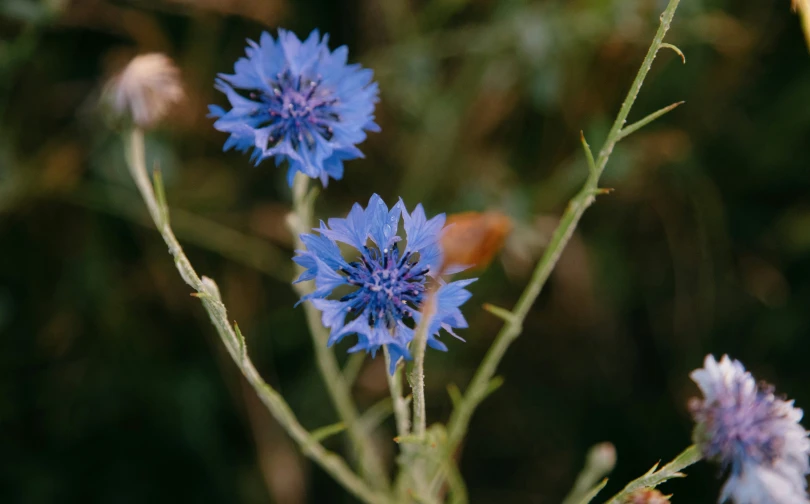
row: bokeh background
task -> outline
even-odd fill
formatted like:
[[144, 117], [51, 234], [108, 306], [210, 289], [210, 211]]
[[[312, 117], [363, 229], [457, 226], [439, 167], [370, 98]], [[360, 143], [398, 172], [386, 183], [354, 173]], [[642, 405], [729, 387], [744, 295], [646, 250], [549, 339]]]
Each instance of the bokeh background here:
[[[283, 392], [306, 427], [315, 428], [336, 420], [315, 368], [302, 310], [293, 308], [291, 240], [283, 222], [291, 201], [283, 171], [266, 163], [254, 169], [244, 155], [220, 152], [226, 136], [214, 130], [205, 105], [226, 102], [212, 87], [216, 72], [230, 72], [247, 39], [283, 25], [303, 36], [315, 27], [331, 34], [332, 45], [348, 44], [352, 59], [374, 69], [382, 91], [377, 116], [383, 131], [361, 145], [367, 158], [348, 163], [344, 180], [332, 183], [316, 202], [318, 216], [338, 216], [373, 193], [425, 204], [429, 213], [498, 210], [512, 217], [514, 230], [494, 264], [480, 273], [465, 311], [472, 326], [447, 354], [428, 353], [429, 419], [443, 421], [451, 411], [446, 385], [465, 386], [500, 325], [481, 304], [513, 305], [562, 211], [588, 171], [578, 144], [581, 129], [595, 147], [600, 145], [656, 28], [664, 0], [1, 0], [0, 5], [0, 454], [0, 501], [9, 503], [274, 502], [353, 502], [327, 475], [301, 457], [260, 405], [223, 351], [205, 313], [176, 273], [165, 246], [151, 225], [124, 166], [121, 140], [95, 107], [104, 81], [137, 52], [165, 51], [180, 65], [189, 97], [166, 125], [148, 136], [148, 153], [164, 170], [175, 229], [197, 270], [218, 280], [227, 306], [247, 337], [251, 355], [265, 378]], [[669, 38], [687, 54], [686, 66], [673, 51], [660, 53], [630, 120], [679, 100], [687, 104], [620, 144], [608, 165], [603, 184], [617, 190], [592, 206], [499, 370], [506, 382], [476, 413], [460, 460], [473, 502], [558, 503], [569, 489], [592, 443], [614, 442], [619, 462], [602, 497], [689, 445], [691, 425], [685, 403], [697, 390], [687, 377], [707, 353], [729, 353], [804, 407], [810, 407], [810, 56], [790, 1], [683, 0]], [[721, 483], [718, 468], [702, 464], [662, 488], [679, 502], [714, 503]], [[387, 394], [380, 360], [368, 360], [354, 388], [358, 402], [365, 408]], [[394, 429], [386, 424], [378, 441], [388, 447]], [[343, 450], [340, 436], [326, 442], [331, 449]]]

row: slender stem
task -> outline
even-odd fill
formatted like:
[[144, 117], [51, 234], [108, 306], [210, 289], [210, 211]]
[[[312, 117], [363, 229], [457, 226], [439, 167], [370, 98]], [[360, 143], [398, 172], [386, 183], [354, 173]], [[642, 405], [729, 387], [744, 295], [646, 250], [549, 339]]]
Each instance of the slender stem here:
[[432, 295], [428, 294], [424, 307], [421, 321], [416, 328], [412, 346], [413, 360], [414, 364], [410, 376], [409, 381], [412, 389], [414, 406], [413, 407], [413, 434], [417, 437], [424, 437], [426, 430], [426, 418], [424, 366], [427, 336], [427, 331], [432, 315]]
[[[320, 312], [310, 303], [303, 303], [307, 322], [312, 339], [318, 367], [326, 386], [330, 397], [341, 419], [347, 427], [348, 434], [360, 462], [361, 471], [368, 481], [378, 488], [386, 490], [389, 486], [388, 478], [378, 454], [371, 443], [371, 438], [359, 421], [359, 415], [352, 399], [350, 387], [341, 371], [333, 351], [327, 347], [328, 333], [321, 322]], [[312, 199], [308, 194], [309, 177], [299, 173], [294, 180], [293, 195], [293, 211], [289, 224], [295, 238], [297, 248], [304, 249], [305, 247], [299, 235], [311, 232], [312, 226]], [[300, 283], [294, 286], [299, 295], [303, 296], [311, 292], [311, 285]]]
[[457, 464], [452, 460], [448, 462], [449, 466], [448, 471], [448, 488], [450, 495], [449, 504], [466, 504], [469, 500], [467, 489], [463, 478]]
[[625, 499], [636, 490], [643, 488], [654, 488], [668, 480], [673, 478], [682, 477], [681, 470], [696, 463], [702, 459], [702, 454], [697, 446], [693, 445], [685, 450], [669, 463], [657, 471], [657, 464], [645, 474], [629, 483], [623, 490], [606, 502], [606, 504], [619, 504], [625, 502]]
[[[410, 435], [410, 411], [408, 400], [403, 397], [403, 378], [404, 366], [400, 365], [396, 369], [393, 376], [386, 372], [395, 420], [398, 438], [404, 438]], [[409, 483], [409, 466], [413, 453], [413, 446], [409, 443], [400, 443], [399, 446], [401, 453], [397, 458], [399, 470], [395, 485], [396, 491], [400, 498], [404, 496]], [[383, 346], [386, 363], [386, 369], [390, 369], [390, 356], [387, 346]]]
[[358, 352], [350, 355], [342, 369], [342, 373], [348, 387], [350, 387], [354, 384], [358, 377], [365, 361], [367, 354], [363, 352]]
[[585, 464], [568, 495], [561, 504], [577, 504], [590, 501], [585, 499], [592, 494], [595, 487], [602, 488], [607, 481], [602, 479], [613, 470], [616, 460], [616, 454], [614, 446], [609, 443], [599, 443], [591, 448], [587, 454]]
[[[613, 150], [620, 138], [621, 128], [625, 123], [646, 76], [669, 28], [680, 0], [670, 0], [660, 19], [660, 24], [648, 51], [596, 160], [595, 169], [590, 172], [583, 187], [570, 201], [552, 237], [548, 246], [536, 267], [529, 283], [512, 311], [513, 317], [502, 328], [475, 374], [461, 402], [454, 410], [448, 423], [448, 437], [445, 456], [450, 456], [455, 450], [466, 432], [472, 414], [477, 406], [487, 396], [487, 389], [499, 363], [509, 346], [522, 331], [522, 323], [560, 257], [586, 209], [593, 203], [595, 195], [599, 193], [598, 183]], [[436, 479], [443, 476], [438, 472]]]
[[[386, 373], [389, 389], [391, 395], [397, 430], [397, 436], [402, 437], [410, 435], [410, 427], [408, 401], [403, 397], [402, 368], [398, 366], [393, 375]], [[387, 346], [384, 346], [384, 352], [386, 363], [386, 369], [390, 368], [390, 356]]]
[[[414, 365], [409, 377], [413, 398], [413, 437], [424, 442], [426, 434], [426, 412], [424, 364], [428, 329], [435, 310], [435, 302], [434, 297], [435, 289], [431, 288], [428, 292], [422, 310], [422, 317], [415, 330], [415, 334], [411, 346]], [[406, 452], [410, 460], [408, 469], [412, 479], [413, 489], [416, 495], [424, 500], [429, 500], [427, 469], [424, 452], [425, 446], [423, 442], [410, 445]]]
[[299, 446], [304, 454], [318, 464], [349, 491], [364, 502], [371, 504], [387, 501], [387, 497], [374, 491], [352, 471], [341, 457], [327, 450], [300, 424], [292, 411], [279, 393], [263, 380], [248, 356], [242, 335], [230, 323], [217, 286], [213, 280], [198, 275], [184, 253], [169, 224], [166, 208], [160, 205], [147, 172], [145, 161], [143, 131], [134, 128], [129, 139], [128, 162], [131, 174], [157, 228], [167, 245], [182, 279], [196, 291], [196, 296], [200, 299], [230, 356], [272, 415]]

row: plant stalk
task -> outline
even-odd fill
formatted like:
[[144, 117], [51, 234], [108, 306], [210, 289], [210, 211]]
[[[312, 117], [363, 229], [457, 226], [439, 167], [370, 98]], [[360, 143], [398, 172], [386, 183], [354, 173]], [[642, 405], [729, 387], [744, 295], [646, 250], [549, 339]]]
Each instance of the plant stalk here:
[[[471, 381], [461, 402], [454, 410], [448, 423], [448, 439], [444, 456], [449, 457], [454, 453], [466, 432], [473, 412], [487, 394], [487, 389], [499, 363], [510, 345], [521, 333], [524, 320], [557, 263], [585, 211], [594, 201], [596, 195], [600, 192], [598, 184], [613, 149], [622, 136], [622, 129], [654, 60], [663, 43], [664, 37], [669, 29], [680, 0], [670, 0], [660, 19], [660, 24], [646, 55], [615, 120], [583, 187], [570, 201], [543, 255], [537, 265], [530, 281], [512, 311], [512, 318], [503, 326]], [[439, 472], [433, 480], [441, 479], [443, 475]]]
[[200, 299], [230, 356], [272, 415], [299, 446], [303, 453], [319, 465], [337, 481], [360, 500], [369, 504], [388, 502], [387, 496], [371, 489], [366, 482], [357, 476], [340, 456], [325, 449], [299, 422], [290, 408], [278, 392], [262, 379], [249, 357], [241, 334], [230, 323], [216, 283], [207, 277], [200, 277], [193, 268], [170, 227], [167, 208], [159, 202], [164, 198], [156, 194], [146, 168], [143, 131], [136, 128], [130, 134], [127, 158], [130, 172], [156, 226], [168, 247], [180, 275], [185, 282], [196, 291], [195, 296]]
[[[315, 352], [317, 364], [333, 404], [342, 422], [346, 425], [348, 434], [360, 463], [362, 474], [376, 488], [387, 490], [390, 485], [382, 462], [372, 444], [370, 433], [366, 432], [359, 420], [359, 414], [352, 399], [350, 387], [341, 371], [334, 353], [327, 345], [328, 333], [322, 324], [320, 312], [310, 303], [302, 303], [305, 313]], [[293, 194], [293, 213], [289, 221], [290, 228], [294, 235], [296, 246], [299, 250], [305, 247], [299, 235], [312, 232], [313, 222], [312, 210], [314, 199], [308, 192], [309, 177], [299, 173], [294, 179]], [[299, 283], [294, 285], [296, 292], [303, 297], [312, 291], [310, 284]]]

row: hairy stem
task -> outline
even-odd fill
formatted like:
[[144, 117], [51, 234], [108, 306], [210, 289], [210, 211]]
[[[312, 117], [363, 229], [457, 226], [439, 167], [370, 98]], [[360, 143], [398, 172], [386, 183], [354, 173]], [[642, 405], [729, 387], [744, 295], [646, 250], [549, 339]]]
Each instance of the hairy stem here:
[[[341, 371], [333, 351], [327, 347], [328, 333], [322, 324], [320, 312], [309, 302], [302, 304], [306, 314], [306, 319], [313, 342], [318, 367], [326, 386], [330, 397], [342, 421], [346, 425], [348, 434], [358, 458], [363, 475], [377, 488], [384, 489], [389, 487], [388, 478], [383, 465], [371, 442], [371, 436], [365, 430], [359, 421], [359, 415], [352, 399], [350, 387]], [[305, 247], [299, 235], [311, 232], [313, 225], [312, 209], [313, 199], [308, 192], [309, 177], [299, 173], [294, 180], [293, 195], [293, 211], [289, 223], [295, 238], [296, 247], [301, 249]], [[299, 283], [294, 286], [300, 296], [308, 295], [312, 290], [309, 284]]]
[[[410, 411], [408, 400], [403, 397], [403, 370], [404, 366], [397, 366], [393, 376], [386, 372], [386, 376], [388, 383], [396, 425], [397, 435], [400, 439], [410, 435]], [[399, 471], [395, 485], [395, 489], [399, 497], [403, 498], [408, 487], [409, 469], [409, 462], [411, 458], [413, 450], [411, 445], [407, 443], [403, 443], [399, 445], [401, 452], [397, 459]], [[390, 356], [387, 346], [384, 346], [384, 352], [386, 364], [386, 370], [390, 368]]]
[[299, 422], [290, 408], [278, 392], [263, 380], [249, 358], [241, 333], [231, 325], [217, 286], [213, 280], [198, 275], [183, 251], [169, 224], [168, 208], [162, 203], [162, 191], [157, 195], [147, 172], [145, 157], [143, 132], [135, 128], [130, 135], [127, 155], [130, 172], [156, 226], [167, 245], [182, 279], [196, 291], [196, 295], [201, 301], [230, 356], [272, 415], [299, 446], [303, 453], [318, 464], [356, 497], [369, 504], [387, 502], [387, 496], [377, 493], [355, 474], [340, 456], [325, 449]]
[[413, 394], [413, 435], [420, 438], [425, 436], [426, 428], [426, 418], [424, 362], [426, 349], [427, 331], [431, 315], [432, 297], [429, 293], [424, 306], [423, 317], [421, 322], [416, 328], [412, 348], [414, 363], [409, 379]]
[[[647, 53], [583, 187], [570, 201], [543, 255], [537, 265], [530, 281], [512, 311], [512, 316], [501, 329], [471, 381], [461, 402], [454, 410], [448, 423], [448, 437], [445, 456], [450, 456], [455, 451], [466, 432], [471, 417], [475, 409], [486, 396], [488, 387], [500, 361], [508, 348], [521, 332], [523, 321], [555, 266], [585, 211], [593, 202], [596, 195], [600, 193], [598, 183], [616, 143], [621, 139], [623, 127], [655, 57], [662, 45], [680, 0], [670, 0], [660, 19], [660, 24]], [[442, 474], [437, 474], [435, 478], [442, 478]]]

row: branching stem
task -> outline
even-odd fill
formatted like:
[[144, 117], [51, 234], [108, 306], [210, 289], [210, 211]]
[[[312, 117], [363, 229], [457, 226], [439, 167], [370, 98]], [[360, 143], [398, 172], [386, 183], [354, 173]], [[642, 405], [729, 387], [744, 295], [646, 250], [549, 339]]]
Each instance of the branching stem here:
[[160, 204], [147, 171], [145, 160], [143, 131], [135, 128], [130, 135], [127, 156], [130, 172], [156, 226], [167, 245], [180, 275], [186, 283], [196, 291], [196, 295], [201, 301], [229, 354], [234, 362], [273, 416], [296, 443], [304, 454], [318, 464], [350, 492], [365, 503], [374, 504], [388, 501], [387, 496], [371, 489], [366, 482], [357, 476], [340, 456], [325, 449], [299, 422], [290, 408], [278, 392], [262, 379], [249, 357], [241, 334], [230, 323], [216, 283], [207, 277], [200, 277], [193, 268], [170, 227], [167, 208]]
[[[473, 412], [487, 394], [488, 387], [499, 363], [510, 345], [522, 331], [523, 321], [558, 261], [586, 209], [593, 203], [595, 197], [600, 191], [598, 183], [616, 143], [621, 139], [622, 129], [645, 79], [669, 29], [680, 0], [670, 0], [660, 19], [660, 24], [647, 53], [595, 162], [595, 169], [591, 169], [583, 187], [570, 201], [543, 255], [537, 265], [530, 281], [512, 311], [512, 318], [505, 323], [471, 381], [461, 402], [454, 410], [448, 423], [448, 437], [444, 457], [452, 456], [466, 432]], [[434, 483], [444, 477], [440, 470], [434, 478]]]

